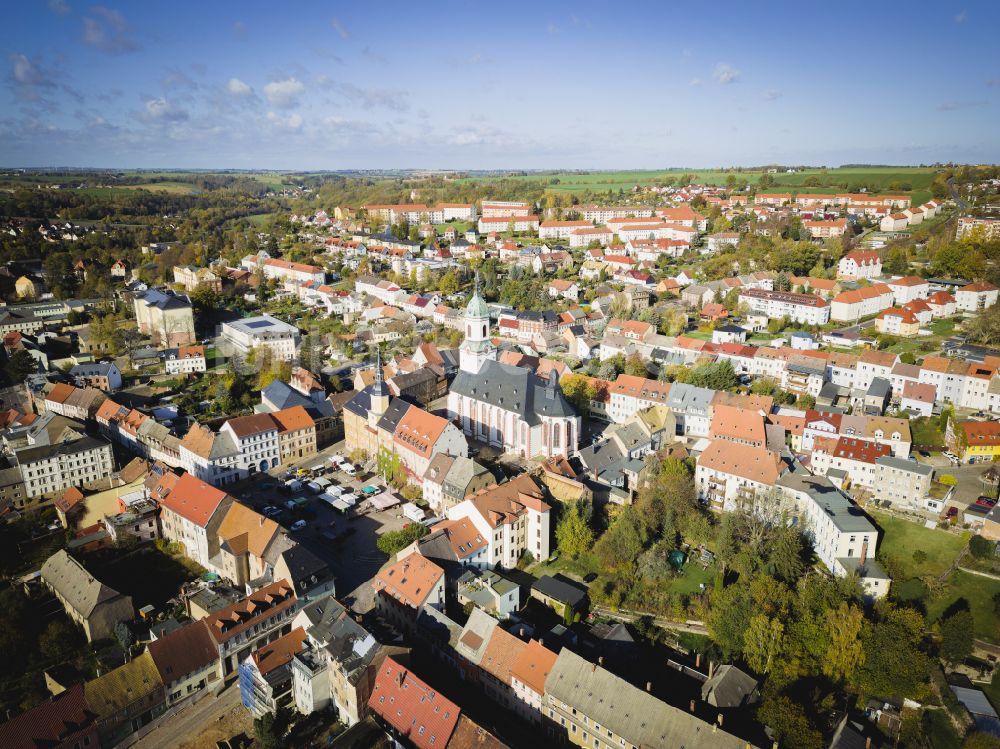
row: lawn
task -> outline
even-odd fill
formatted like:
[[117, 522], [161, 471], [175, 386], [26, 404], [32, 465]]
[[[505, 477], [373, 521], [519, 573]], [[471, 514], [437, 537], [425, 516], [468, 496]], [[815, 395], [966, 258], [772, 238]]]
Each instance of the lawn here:
[[954, 332], [957, 324], [954, 318], [934, 320], [929, 327], [935, 336], [950, 337]]
[[943, 433], [939, 425], [937, 417], [918, 417], [910, 420], [910, 426], [912, 442], [913, 446], [943, 446], [945, 438]]
[[704, 584], [708, 589], [712, 587], [716, 571], [713, 567], [703, 568], [701, 564], [693, 563], [684, 566], [682, 574], [674, 578], [668, 585], [671, 592], [678, 595], [696, 596], [701, 593], [700, 585]]
[[[870, 512], [884, 533], [879, 545], [879, 554], [897, 569], [898, 580], [906, 580], [914, 577], [939, 576], [947, 570], [958, 556], [967, 542], [967, 534], [958, 535], [942, 530], [925, 528], [917, 523], [876, 512]], [[927, 557], [921, 561], [914, 560], [913, 555], [916, 550], [922, 550]]]
[[591, 573], [600, 571], [600, 566], [593, 553], [587, 553], [574, 560], [569, 555], [561, 554], [555, 559], [540, 563], [527, 570], [531, 575], [538, 577], [560, 573], [572, 577], [581, 579]]
[[973, 615], [974, 621], [974, 630], [977, 637], [992, 642], [1000, 642], [1000, 619], [994, 606], [993, 597], [1000, 593], [1000, 581], [985, 578], [956, 570], [946, 581], [944, 587], [927, 601], [928, 619], [929, 624], [935, 621], [945, 612], [961, 599], [966, 602]]

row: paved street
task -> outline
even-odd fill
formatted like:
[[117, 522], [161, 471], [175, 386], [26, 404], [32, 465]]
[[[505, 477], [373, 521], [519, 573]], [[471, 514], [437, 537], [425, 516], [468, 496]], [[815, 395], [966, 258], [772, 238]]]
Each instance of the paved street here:
[[161, 717], [156, 728], [132, 745], [140, 749], [173, 749], [185, 740], [189, 740], [197, 736], [206, 728], [223, 717], [228, 712], [240, 704], [240, 694], [238, 686], [234, 681], [217, 697], [210, 695], [201, 698], [199, 702], [185, 707], [175, 714]]
[[[388, 531], [400, 529], [410, 521], [402, 516], [399, 508], [359, 515], [353, 510], [345, 516], [305, 489], [294, 495], [281, 491], [284, 476], [290, 469], [323, 467], [332, 468], [327, 458], [337, 452], [343, 454], [344, 446], [341, 442], [327, 447], [314, 456], [271, 470], [270, 475], [258, 476], [234, 486], [230, 491], [258, 511], [269, 505], [282, 508], [291, 497], [306, 497], [307, 523], [306, 528], [291, 534], [301, 543], [326, 562], [334, 573], [338, 598], [360, 613], [365, 613], [374, 606], [373, 592], [369, 582], [389, 558], [375, 547], [378, 536]], [[385, 485], [380, 477], [364, 473], [352, 478], [339, 471], [329, 470], [323, 477], [360, 495], [361, 487], [373, 485], [384, 491]], [[276, 519], [288, 528], [294, 520], [295, 512], [285, 512]], [[323, 536], [329, 529], [339, 536], [335, 541]]]

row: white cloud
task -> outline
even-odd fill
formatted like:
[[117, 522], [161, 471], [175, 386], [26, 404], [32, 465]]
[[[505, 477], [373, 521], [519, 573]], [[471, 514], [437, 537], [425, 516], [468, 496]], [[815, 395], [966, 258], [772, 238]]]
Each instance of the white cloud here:
[[33, 86], [45, 84], [44, 78], [36, 66], [31, 62], [27, 56], [18, 53], [10, 54], [12, 65], [12, 75], [15, 82], [27, 86]]
[[713, 72], [713, 78], [721, 84], [726, 85], [736, 82], [740, 76], [740, 71], [728, 64], [719, 62], [716, 66]]
[[955, 24], [963, 24], [967, 17], [967, 13], [964, 9], [958, 13], [954, 18]]
[[294, 106], [297, 102], [298, 97], [304, 89], [303, 83], [296, 78], [292, 77], [284, 80], [270, 82], [264, 86], [264, 93], [270, 103], [275, 106], [281, 108], [289, 108]]
[[359, 105], [366, 109], [377, 108], [383, 108], [401, 112], [409, 110], [408, 92], [401, 90], [363, 88], [351, 83], [332, 79], [322, 75], [317, 78], [317, 83], [324, 89], [335, 92], [348, 101]]
[[340, 20], [336, 17], [332, 17], [330, 21], [331, 26], [341, 38], [346, 40], [350, 37], [350, 33]]
[[269, 111], [266, 116], [267, 120], [274, 125], [290, 130], [299, 130], [303, 124], [303, 119], [301, 115], [297, 113], [293, 113], [286, 117], [281, 116], [273, 111]]
[[773, 101], [778, 99], [783, 96], [783, 92], [779, 90], [771, 88], [767, 90], [764, 95], [765, 100], [769, 101]]
[[83, 40], [85, 44], [92, 47], [111, 54], [116, 54], [133, 51], [139, 49], [139, 44], [129, 35], [129, 25], [123, 14], [118, 11], [102, 6], [93, 6], [89, 9], [92, 15], [83, 18]]
[[67, 15], [72, 12], [72, 9], [65, 0], [49, 0], [48, 4], [51, 11], [59, 15]]
[[704, 84], [704, 80], [701, 78], [695, 77], [697, 78], [692, 79], [689, 83], [690, 86], [701, 86]]
[[139, 117], [147, 122], [176, 122], [183, 121], [188, 119], [188, 113], [185, 111], [176, 107], [163, 97], [147, 98], [144, 103], [144, 110]]
[[226, 86], [228, 93], [236, 97], [243, 98], [253, 95], [253, 88], [238, 78], [231, 78]]

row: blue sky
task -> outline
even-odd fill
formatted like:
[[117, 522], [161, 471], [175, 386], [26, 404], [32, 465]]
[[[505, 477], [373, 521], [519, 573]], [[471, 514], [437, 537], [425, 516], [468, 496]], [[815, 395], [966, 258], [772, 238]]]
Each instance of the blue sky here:
[[0, 98], [0, 165], [292, 169], [409, 168], [620, 168], [707, 167], [771, 162], [825, 164], [1000, 161], [1000, 104], [999, 3], [796, 3], [715, 3], [451, 2], [121, 2], [90, 4], [76, 0], [24, 0], [6, 6], [0, 34], [4, 72]]

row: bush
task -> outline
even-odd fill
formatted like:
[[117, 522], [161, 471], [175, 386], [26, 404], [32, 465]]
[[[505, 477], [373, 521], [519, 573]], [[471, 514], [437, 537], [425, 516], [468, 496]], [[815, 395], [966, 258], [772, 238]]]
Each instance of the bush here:
[[995, 552], [995, 543], [988, 540], [979, 535], [975, 535], [970, 539], [969, 546], [970, 553], [977, 559], [983, 559], [993, 556]]
[[398, 531], [390, 531], [384, 534], [379, 537], [376, 544], [378, 549], [387, 555], [392, 556], [408, 546], [418, 539], [427, 534], [428, 530], [426, 526], [420, 523], [413, 523]]
[[926, 552], [921, 549], [918, 549], [913, 552], [912, 557], [913, 561], [917, 564], [922, 564], [927, 560], [927, 556]]

